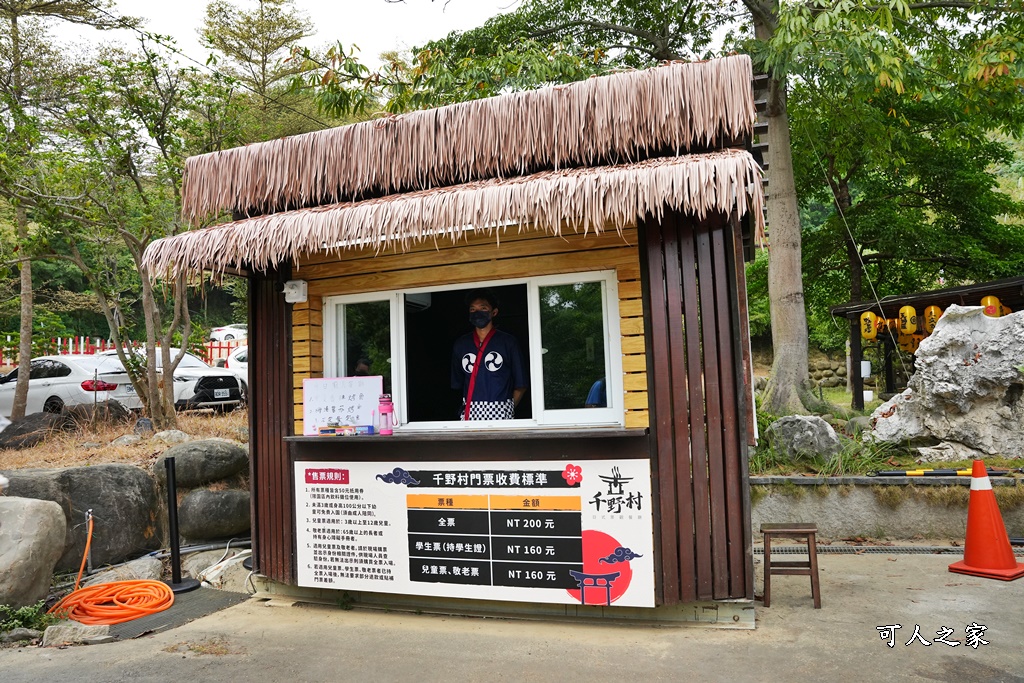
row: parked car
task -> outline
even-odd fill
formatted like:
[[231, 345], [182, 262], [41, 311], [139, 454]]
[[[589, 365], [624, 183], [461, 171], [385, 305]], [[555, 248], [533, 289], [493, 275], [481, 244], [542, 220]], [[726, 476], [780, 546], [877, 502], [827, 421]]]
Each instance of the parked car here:
[[[245, 399], [243, 388], [236, 375], [229, 370], [211, 367], [198, 357], [187, 352], [173, 372], [175, 409], [213, 408], [219, 410], [226, 410], [239, 406]], [[107, 351], [100, 355], [111, 356], [117, 361], [116, 351]], [[179, 349], [171, 349], [171, 359], [178, 357]], [[157, 353], [157, 369], [162, 367], [161, 354]]]
[[230, 325], [213, 328], [210, 334], [210, 339], [214, 341], [226, 341], [247, 339], [247, 324], [232, 324]]
[[[46, 412], [59, 413], [65, 407], [115, 399], [129, 409], [141, 409], [141, 402], [116, 356], [112, 358], [104, 355], [64, 355], [39, 357], [30, 362], [30, 376], [26, 413]], [[12, 410], [17, 377], [21, 369], [17, 368], [0, 379], [0, 415], [9, 417]]]
[[248, 370], [248, 346], [246, 345], [233, 350], [226, 359], [225, 368], [235, 374], [242, 383], [243, 389], [243, 397], [247, 398], [250, 381]]

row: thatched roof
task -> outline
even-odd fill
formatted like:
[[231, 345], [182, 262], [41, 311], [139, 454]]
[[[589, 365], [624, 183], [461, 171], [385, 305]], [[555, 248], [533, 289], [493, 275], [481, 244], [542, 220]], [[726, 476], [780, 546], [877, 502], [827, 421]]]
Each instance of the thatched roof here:
[[712, 212], [751, 214], [759, 236], [763, 225], [761, 171], [747, 151], [728, 150], [707, 154], [653, 159], [630, 164], [543, 172], [509, 179], [490, 179], [447, 187], [267, 215], [189, 232], [156, 241], [145, 251], [144, 262], [150, 273], [176, 275], [208, 270], [218, 273], [237, 265], [260, 271], [311, 252], [370, 245], [380, 249], [430, 239], [449, 238], [456, 241], [464, 232], [485, 229], [499, 232], [513, 225], [520, 230], [538, 230], [557, 235], [565, 231], [587, 233], [629, 227], [645, 216], [660, 217], [666, 208], [686, 211], [702, 217]]
[[750, 135], [755, 116], [750, 58], [741, 55], [699, 63], [672, 63], [656, 68], [589, 79], [578, 83], [469, 102], [326, 130], [190, 158], [186, 164], [183, 192], [183, 214], [190, 223], [226, 210], [251, 215], [454, 185], [493, 178], [504, 178], [573, 167], [612, 165], [733, 145]]

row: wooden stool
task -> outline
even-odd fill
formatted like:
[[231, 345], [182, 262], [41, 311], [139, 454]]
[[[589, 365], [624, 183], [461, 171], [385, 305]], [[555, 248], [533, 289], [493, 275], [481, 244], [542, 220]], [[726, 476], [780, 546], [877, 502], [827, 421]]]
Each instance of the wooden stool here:
[[[814, 608], [819, 609], [821, 604], [815, 535], [817, 531], [816, 524], [810, 523], [780, 523], [778, 524], [762, 524], [761, 531], [764, 536], [764, 589], [763, 602], [765, 607], [770, 607], [770, 589], [771, 575], [799, 575], [810, 576]], [[771, 537], [789, 538], [806, 541], [807, 546], [808, 560], [778, 561], [773, 563], [771, 559]]]

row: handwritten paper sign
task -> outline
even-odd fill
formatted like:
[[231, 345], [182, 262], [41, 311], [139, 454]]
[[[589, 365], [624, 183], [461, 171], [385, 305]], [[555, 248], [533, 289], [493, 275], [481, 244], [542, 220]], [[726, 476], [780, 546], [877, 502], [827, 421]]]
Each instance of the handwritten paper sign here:
[[308, 435], [318, 435], [323, 428], [370, 425], [374, 424], [380, 396], [383, 392], [383, 376], [358, 376], [303, 380], [303, 434]]

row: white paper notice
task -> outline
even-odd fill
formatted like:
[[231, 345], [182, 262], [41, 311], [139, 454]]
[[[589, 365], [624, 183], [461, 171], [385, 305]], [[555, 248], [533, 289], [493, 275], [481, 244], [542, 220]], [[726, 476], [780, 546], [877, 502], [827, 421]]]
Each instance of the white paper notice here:
[[321, 427], [356, 426], [373, 425], [380, 397], [383, 392], [383, 376], [359, 376], [303, 380], [303, 434], [308, 435], [317, 435]]

